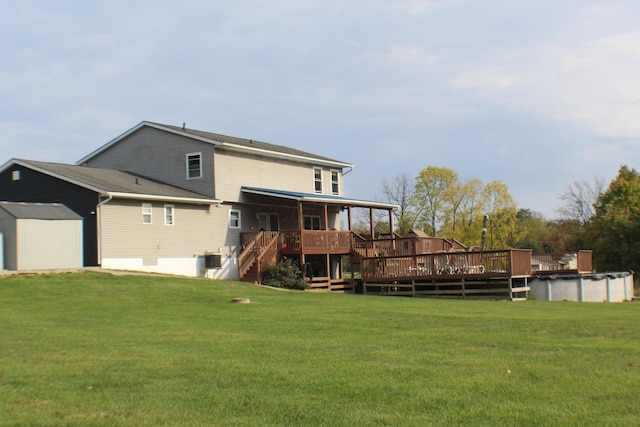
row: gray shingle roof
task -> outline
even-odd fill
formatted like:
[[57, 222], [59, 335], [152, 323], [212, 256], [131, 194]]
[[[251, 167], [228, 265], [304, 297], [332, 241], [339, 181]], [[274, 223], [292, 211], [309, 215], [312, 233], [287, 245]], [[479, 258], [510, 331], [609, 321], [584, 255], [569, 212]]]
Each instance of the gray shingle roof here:
[[148, 179], [131, 173], [109, 169], [27, 160], [18, 159], [14, 161], [39, 171], [102, 193], [123, 193], [135, 195], [140, 195], [176, 198], [211, 200], [211, 198], [197, 193]]
[[305, 157], [311, 159], [319, 160], [338, 163], [345, 163], [337, 160], [303, 151], [283, 146], [250, 139], [246, 139], [186, 128], [158, 123], [148, 122], [148, 123], [167, 128], [177, 132], [180, 132], [223, 143], [230, 144], [246, 148], [250, 148], [262, 150], [294, 156]]
[[32, 219], [55, 220], [81, 220], [83, 218], [64, 205], [59, 203], [34, 203], [10, 202], [0, 201], [0, 208], [3, 209], [16, 219]]

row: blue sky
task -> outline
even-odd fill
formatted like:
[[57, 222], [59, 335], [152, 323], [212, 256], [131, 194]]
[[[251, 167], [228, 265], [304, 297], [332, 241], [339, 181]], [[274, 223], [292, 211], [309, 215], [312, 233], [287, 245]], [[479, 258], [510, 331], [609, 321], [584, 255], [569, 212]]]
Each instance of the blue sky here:
[[346, 176], [347, 196], [371, 200], [380, 194], [380, 182], [406, 172], [413, 176], [430, 164], [455, 169], [461, 177], [504, 181], [520, 207], [538, 211], [555, 219], [559, 195], [574, 180], [615, 177], [620, 166], [640, 167], [640, 1], [543, 0], [339, 0], [237, 0], [233, 2], [136, 0], [84, 1], [0, 0], [0, 164], [12, 158], [72, 163], [143, 120], [165, 123], [285, 145], [356, 164], [355, 170]]

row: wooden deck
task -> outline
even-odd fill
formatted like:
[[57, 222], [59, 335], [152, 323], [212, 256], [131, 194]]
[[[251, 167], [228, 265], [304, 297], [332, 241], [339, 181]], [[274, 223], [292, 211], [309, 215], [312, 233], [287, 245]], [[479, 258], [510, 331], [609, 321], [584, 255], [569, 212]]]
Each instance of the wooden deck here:
[[531, 260], [533, 253], [529, 250], [506, 250], [502, 251], [466, 252], [441, 252], [429, 254], [368, 258], [362, 260], [361, 274], [363, 282], [386, 282], [392, 280], [430, 280], [471, 278], [480, 279], [486, 279], [512, 277], [529, 277], [532, 272]]
[[469, 298], [505, 298], [513, 300], [526, 299], [529, 291], [528, 280], [532, 275], [543, 272], [566, 273], [591, 272], [592, 263], [591, 251], [583, 251], [573, 254], [534, 254], [529, 250], [506, 250], [500, 251], [466, 252], [459, 251], [428, 254], [370, 258], [363, 259], [361, 270], [364, 293], [382, 295], [426, 297]]
[[[368, 240], [352, 232], [331, 230], [288, 230], [290, 231], [243, 233], [242, 239], [243, 251], [238, 261], [242, 279], [260, 282], [260, 264], [276, 262], [284, 256], [315, 255], [352, 255], [352, 262], [360, 264], [362, 287], [364, 293], [382, 295], [481, 298], [506, 298], [514, 300], [526, 298], [529, 290], [528, 280], [533, 274], [553, 272], [560, 274], [567, 273], [590, 272], [592, 268], [591, 251], [581, 251], [574, 254], [532, 254], [531, 250], [470, 251], [458, 242], [441, 238], [403, 238]], [[315, 277], [310, 285], [311, 291], [354, 292], [356, 288], [352, 280], [345, 278], [329, 278], [321, 273], [319, 277]]]

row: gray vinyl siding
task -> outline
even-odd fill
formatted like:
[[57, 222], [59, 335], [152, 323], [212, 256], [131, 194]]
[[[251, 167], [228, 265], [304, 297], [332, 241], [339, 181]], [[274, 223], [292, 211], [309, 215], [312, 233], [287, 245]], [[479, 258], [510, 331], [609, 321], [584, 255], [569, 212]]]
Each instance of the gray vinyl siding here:
[[[213, 198], [213, 165], [214, 145], [150, 127], [144, 127], [87, 161], [88, 166], [107, 168], [135, 173], [161, 182], [208, 196]], [[186, 155], [192, 153], [202, 153], [202, 178], [194, 179], [187, 179]]]
[[[313, 164], [306, 164], [234, 152], [226, 152], [219, 149], [215, 155], [215, 166], [216, 198], [230, 202], [238, 201], [240, 197], [240, 187], [245, 186], [311, 193], [314, 193], [314, 185]], [[331, 183], [330, 168], [323, 167], [323, 194], [331, 195]]]
[[154, 265], [158, 258], [178, 258], [191, 257], [209, 252], [218, 253], [219, 249], [225, 253], [234, 250], [238, 243], [237, 238], [228, 238], [228, 207], [171, 203], [174, 207], [174, 225], [164, 225], [164, 202], [152, 202], [152, 224], [142, 224], [142, 202], [115, 199], [101, 207], [100, 218], [102, 234], [101, 239], [102, 258], [142, 258], [145, 265]]

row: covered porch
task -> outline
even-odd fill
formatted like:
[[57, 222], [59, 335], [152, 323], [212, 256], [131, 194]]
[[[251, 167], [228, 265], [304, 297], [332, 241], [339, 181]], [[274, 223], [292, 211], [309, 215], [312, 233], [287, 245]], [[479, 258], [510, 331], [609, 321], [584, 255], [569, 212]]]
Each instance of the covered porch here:
[[281, 262], [284, 258], [295, 259], [303, 270], [313, 272], [307, 277], [311, 290], [354, 292], [354, 276], [344, 277], [344, 256], [350, 257], [352, 264], [360, 260], [358, 253], [354, 250], [355, 242], [366, 239], [353, 233], [354, 221], [353, 208], [367, 208], [370, 220], [370, 238], [374, 236], [374, 210], [384, 210], [393, 228], [393, 211], [397, 206], [389, 204], [351, 199], [338, 196], [332, 196], [249, 187], [242, 187], [244, 195], [243, 201], [255, 211], [256, 218], [268, 217], [269, 221], [260, 220], [258, 231], [244, 232], [240, 234], [242, 252], [238, 258], [239, 276], [240, 280], [261, 283], [261, 265]]

